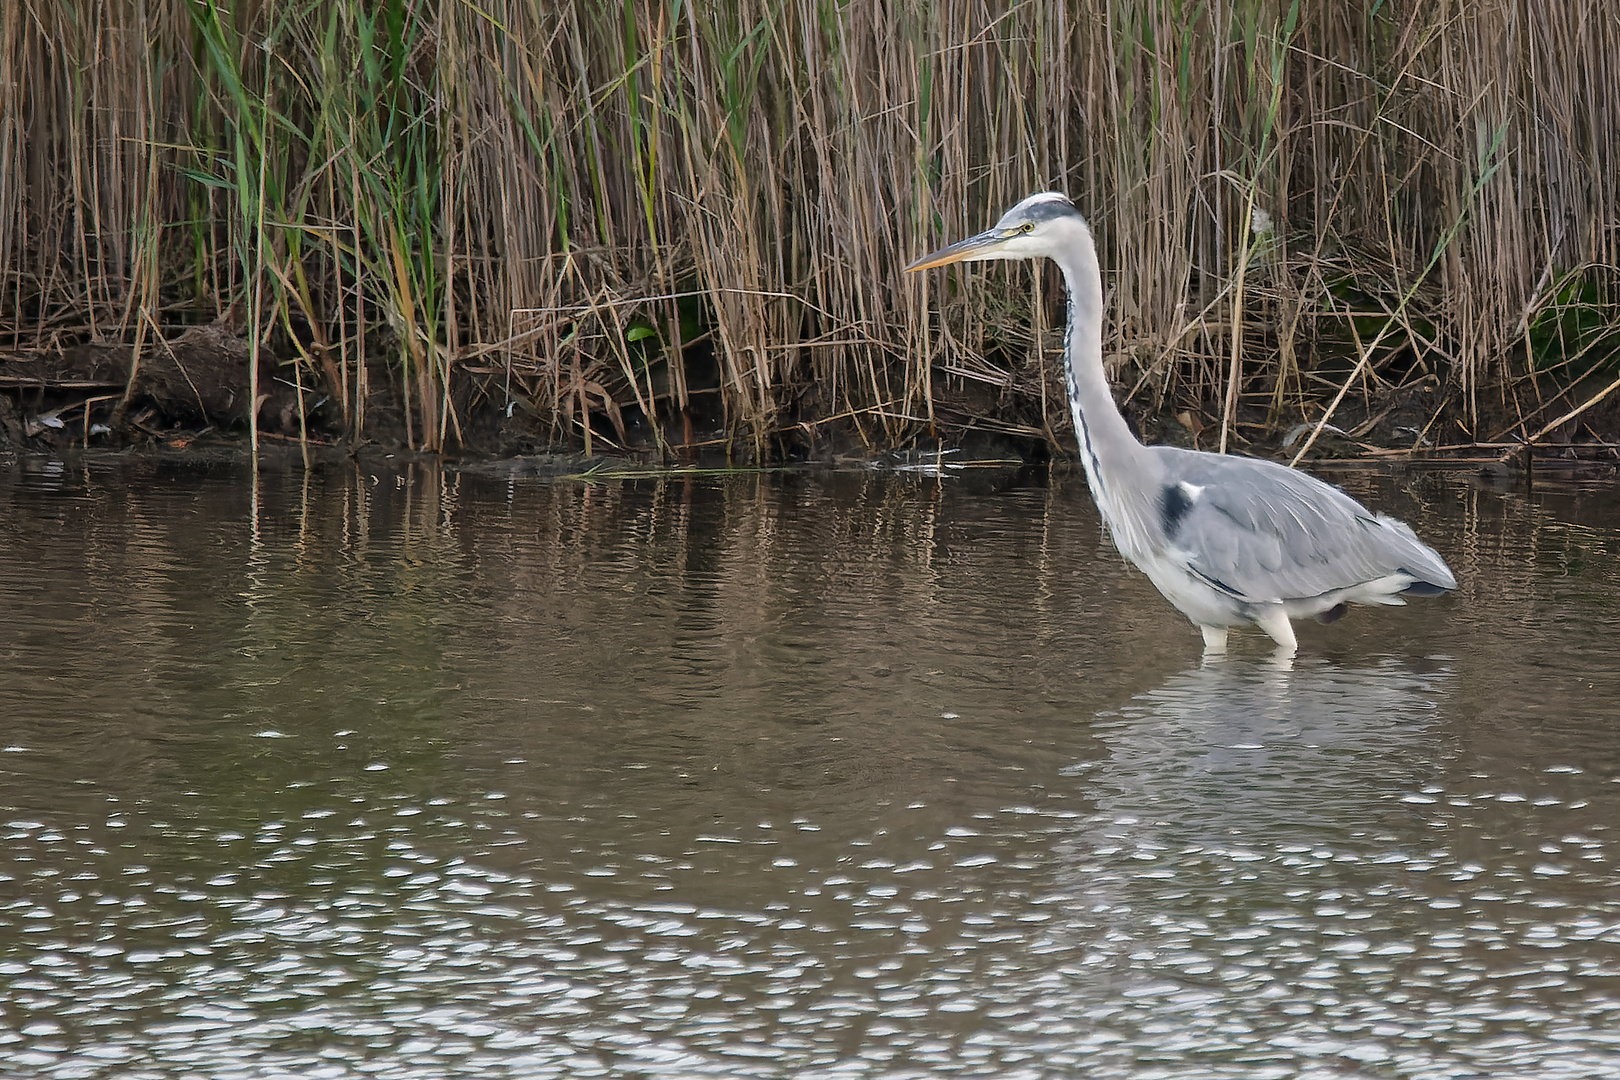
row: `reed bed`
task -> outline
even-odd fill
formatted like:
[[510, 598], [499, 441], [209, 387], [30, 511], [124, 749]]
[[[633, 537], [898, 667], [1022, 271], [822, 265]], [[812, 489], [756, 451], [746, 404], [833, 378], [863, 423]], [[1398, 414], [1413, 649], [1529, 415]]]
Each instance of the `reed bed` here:
[[899, 268], [932, 245], [976, 231], [1025, 193], [1064, 188], [1094, 222], [1110, 284], [1109, 356], [1132, 409], [1218, 429], [1221, 446], [1426, 380], [1449, 405], [1447, 438], [1487, 439], [1490, 418], [1507, 416], [1521, 434], [1567, 409], [1550, 392], [1615, 361], [1620, 254], [1620, 13], [1596, 0], [1488, 0], [1459, 6], [1316, 0], [1085, 0], [1021, 5], [731, 0], [712, 10], [683, 1], [491, 0], [487, 3], [19, 0], [0, 24], [0, 348], [126, 343], [135, 359], [200, 322], [227, 325], [252, 347], [242, 400], [262, 400], [261, 377], [296, 389], [300, 417], [363, 439], [386, 401], [415, 448], [454, 447], [492, 417], [589, 450], [641, 443], [667, 454], [713, 441], [755, 460], [849, 436], [876, 450], [978, 427], [1062, 445], [1068, 422], [1056, 376], [1060, 283], [1039, 268], [999, 268], [965, 290], [949, 275], [902, 276]]

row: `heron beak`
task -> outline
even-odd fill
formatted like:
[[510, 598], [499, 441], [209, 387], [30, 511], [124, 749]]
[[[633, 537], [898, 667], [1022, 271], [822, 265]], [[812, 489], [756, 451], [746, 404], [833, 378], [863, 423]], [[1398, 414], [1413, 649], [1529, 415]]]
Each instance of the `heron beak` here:
[[919, 271], [960, 262], [996, 258], [1001, 246], [1018, 233], [1009, 233], [993, 228], [938, 250], [915, 261], [904, 268], [907, 273]]

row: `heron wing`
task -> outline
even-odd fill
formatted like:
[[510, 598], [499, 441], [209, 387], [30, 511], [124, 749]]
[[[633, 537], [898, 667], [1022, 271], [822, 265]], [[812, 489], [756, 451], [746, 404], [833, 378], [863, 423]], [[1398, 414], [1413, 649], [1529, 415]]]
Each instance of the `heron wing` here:
[[1402, 522], [1370, 511], [1340, 489], [1309, 475], [1273, 462], [1160, 447], [1167, 484], [1165, 504], [1165, 527], [1173, 548], [1184, 553], [1190, 569], [1217, 588], [1247, 602], [1260, 603], [1315, 597], [1402, 573], [1439, 591], [1454, 588], [1456, 583], [1445, 563]]

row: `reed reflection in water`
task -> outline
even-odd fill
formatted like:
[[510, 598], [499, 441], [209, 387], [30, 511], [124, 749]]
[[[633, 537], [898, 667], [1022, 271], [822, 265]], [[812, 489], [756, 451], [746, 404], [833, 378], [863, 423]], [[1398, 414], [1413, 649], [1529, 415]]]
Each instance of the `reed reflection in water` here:
[[1349, 477], [1358, 494], [1422, 525], [1464, 579], [1459, 598], [1312, 628], [1292, 671], [1276, 671], [1254, 635], [1221, 665], [1199, 666], [1198, 636], [1110, 551], [1079, 483], [844, 475], [574, 482], [414, 468], [269, 475], [255, 504], [235, 473], [141, 463], [29, 463], [0, 475], [0, 658], [0, 974], [7, 980], [0, 1071], [39, 1076], [1161, 1076], [1605, 1076], [1616, 1068], [1617, 878], [1615, 578], [1620, 512], [1583, 491], [1497, 492], [1447, 476]]

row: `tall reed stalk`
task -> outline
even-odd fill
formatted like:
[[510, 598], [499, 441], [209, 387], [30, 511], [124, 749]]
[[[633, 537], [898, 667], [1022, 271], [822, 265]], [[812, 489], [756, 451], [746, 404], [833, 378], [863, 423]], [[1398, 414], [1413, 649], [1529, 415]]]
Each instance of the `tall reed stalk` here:
[[0, 24], [0, 346], [122, 341], [135, 350], [199, 321], [226, 319], [275, 357], [251, 369], [301, 389], [360, 437], [391, 386], [409, 443], [427, 450], [456, 445], [474, 413], [540, 416], [555, 437], [594, 449], [640, 441], [668, 455], [703, 440], [706, 427], [739, 453], [759, 458], [841, 427], [879, 448], [973, 424], [1061, 440], [1066, 422], [1054, 365], [1055, 281], [1037, 269], [994, 270], [988, 288], [957, 290], [949, 277], [903, 278], [899, 268], [932, 243], [974, 231], [1027, 192], [1066, 188], [1097, 227], [1109, 281], [1109, 362], [1138, 409], [1207, 409], [1230, 442], [1242, 415], [1289, 423], [1337, 394], [1433, 376], [1453, 393], [1461, 435], [1480, 435], [1480, 415], [1516, 405], [1524, 375], [1579, 374], [1613, 354], [1620, 261], [1620, 17], [1597, 0], [1490, 0], [1458, 7], [1295, 0], [1085, 0], [1017, 5], [731, 0], [712, 10], [681, 0], [504, 0], [467, 4], [182, 0], [23, 0]]

